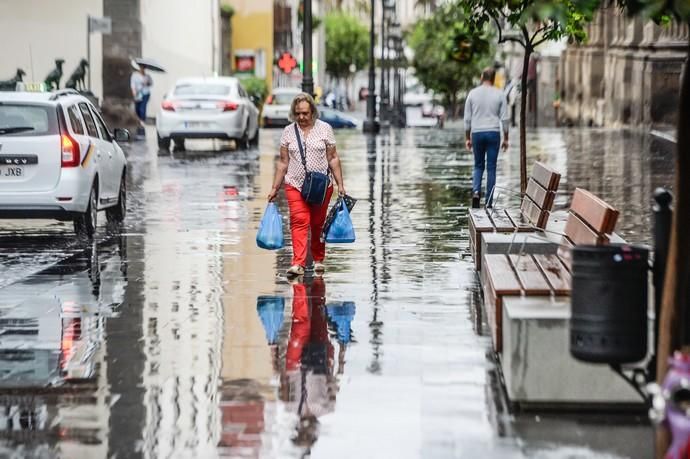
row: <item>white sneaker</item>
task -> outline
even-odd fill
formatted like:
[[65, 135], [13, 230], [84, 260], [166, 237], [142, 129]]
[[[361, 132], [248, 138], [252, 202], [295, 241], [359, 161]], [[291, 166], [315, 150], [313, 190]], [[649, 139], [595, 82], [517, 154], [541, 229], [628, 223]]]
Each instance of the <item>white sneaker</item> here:
[[298, 265], [293, 265], [287, 270], [287, 274], [293, 276], [300, 276], [304, 274], [304, 269], [302, 266]]
[[325, 271], [325, 266], [323, 263], [319, 262], [315, 262], [313, 266], [314, 272], [317, 273], [324, 273]]

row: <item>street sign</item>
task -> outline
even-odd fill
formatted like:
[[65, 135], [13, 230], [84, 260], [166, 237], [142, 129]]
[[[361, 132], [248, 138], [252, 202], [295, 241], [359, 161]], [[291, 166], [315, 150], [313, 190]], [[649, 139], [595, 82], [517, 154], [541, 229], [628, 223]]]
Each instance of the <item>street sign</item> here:
[[88, 24], [90, 34], [91, 33], [100, 33], [109, 35], [112, 31], [112, 22], [110, 17], [101, 17], [103, 18], [89, 16], [88, 19], [89, 19]]
[[281, 56], [278, 62], [278, 66], [284, 73], [289, 74], [294, 70], [298, 63], [294, 58], [289, 52], [284, 52]]

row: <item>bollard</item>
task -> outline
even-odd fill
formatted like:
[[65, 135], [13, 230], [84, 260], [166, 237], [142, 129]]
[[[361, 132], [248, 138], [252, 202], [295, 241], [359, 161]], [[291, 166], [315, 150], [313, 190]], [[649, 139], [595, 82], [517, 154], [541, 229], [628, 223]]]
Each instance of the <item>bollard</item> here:
[[672, 197], [671, 193], [667, 189], [659, 187], [654, 192], [655, 205], [653, 206], [654, 220], [654, 253], [653, 276], [655, 307], [654, 334], [654, 349], [653, 356], [650, 360], [648, 367], [648, 381], [656, 381], [656, 353], [658, 342], [659, 325], [660, 313], [667, 257], [670, 239], [670, 232], [672, 217], [672, 211], [671, 207]]

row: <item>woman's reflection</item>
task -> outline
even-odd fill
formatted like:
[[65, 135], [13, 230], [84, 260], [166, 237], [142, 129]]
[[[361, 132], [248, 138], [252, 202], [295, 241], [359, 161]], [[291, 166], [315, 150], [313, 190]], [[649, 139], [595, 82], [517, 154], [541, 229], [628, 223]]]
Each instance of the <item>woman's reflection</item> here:
[[297, 413], [299, 417], [296, 434], [293, 440], [295, 445], [309, 449], [315, 442], [318, 436], [318, 418], [334, 409], [337, 384], [333, 374], [334, 348], [329, 338], [325, 302], [325, 284], [323, 278], [314, 278], [302, 283], [293, 283], [293, 298], [292, 321], [286, 353], [285, 369], [280, 376], [280, 398], [289, 409]]

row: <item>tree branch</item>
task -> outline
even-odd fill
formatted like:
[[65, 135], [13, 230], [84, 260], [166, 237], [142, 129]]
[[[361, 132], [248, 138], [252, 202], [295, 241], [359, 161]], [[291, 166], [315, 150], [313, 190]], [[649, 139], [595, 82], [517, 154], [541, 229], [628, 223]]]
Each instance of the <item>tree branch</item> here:
[[522, 46], [524, 46], [526, 51], [533, 51], [534, 47], [530, 39], [528, 30], [527, 29], [526, 25], [522, 25], [520, 28], [521, 31], [525, 40], [525, 45]]
[[541, 44], [549, 40], [550, 39], [545, 37], [536, 42], [532, 43], [532, 47], [535, 48]]
[[530, 39], [530, 42], [533, 42], [535, 38], [536, 38], [538, 34], [546, 30], [551, 26], [547, 24], [540, 28], [535, 31], [535, 32]]
[[497, 17], [493, 15], [490, 15], [490, 16], [494, 22], [498, 30], [499, 36], [498, 43], [505, 43], [503, 42], [511, 41], [519, 44], [524, 48], [526, 47], [525, 43], [523, 43], [520, 39], [513, 37], [504, 37], [502, 32], [502, 28], [500, 22], [499, 22]]

